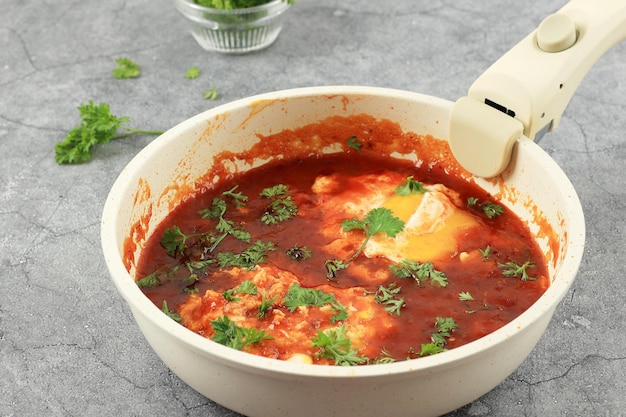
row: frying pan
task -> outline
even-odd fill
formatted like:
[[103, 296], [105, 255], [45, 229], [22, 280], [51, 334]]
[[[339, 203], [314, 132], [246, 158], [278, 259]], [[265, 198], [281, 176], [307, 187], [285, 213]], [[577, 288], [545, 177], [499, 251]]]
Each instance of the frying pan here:
[[[554, 129], [573, 92], [594, 61], [612, 45], [626, 38], [626, 2], [607, 0], [574, 0], [550, 17], [477, 80], [466, 96], [455, 103], [416, 93], [382, 88], [337, 86], [304, 88], [263, 94], [219, 106], [180, 123], [149, 144], [124, 169], [112, 187], [104, 207], [101, 226], [102, 247], [111, 278], [126, 301], [145, 338], [165, 364], [187, 384], [210, 399], [247, 416], [314, 416], [407, 417], [440, 415], [475, 400], [507, 378], [531, 352], [548, 325], [557, 306], [572, 284], [582, 259], [585, 237], [584, 217], [576, 192], [562, 170], [533, 140], [544, 131]], [[147, 238], [196, 183], [210, 172], [216, 158], [228, 151], [233, 157], [232, 170], [250, 169], [235, 157], [258, 142], [257, 134], [266, 135], [340, 115], [365, 114], [396, 122], [403, 130], [426, 134], [448, 141], [457, 160], [472, 173], [467, 178], [490, 192], [526, 222], [548, 260], [551, 283], [543, 295], [526, 311], [503, 327], [475, 341], [436, 355], [388, 364], [348, 367], [299, 364], [260, 357], [223, 346], [186, 329], [166, 316], [138, 288], [134, 280], [135, 262]]]

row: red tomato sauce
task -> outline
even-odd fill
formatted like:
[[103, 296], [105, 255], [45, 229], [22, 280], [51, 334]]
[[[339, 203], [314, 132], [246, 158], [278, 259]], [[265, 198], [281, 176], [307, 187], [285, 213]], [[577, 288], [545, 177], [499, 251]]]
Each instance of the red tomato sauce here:
[[[159, 270], [159, 284], [141, 289], [160, 308], [166, 300], [169, 312], [176, 312], [193, 297], [199, 308], [183, 318], [182, 324], [210, 338], [214, 336], [211, 326], [200, 317], [219, 304], [227, 305], [229, 301], [209, 302], [204, 296], [207, 290], [222, 294], [254, 275], [254, 271], [223, 269], [214, 264], [202, 270], [194, 280], [189, 280], [190, 271], [184, 264], [197, 240], [192, 237], [186, 242], [188, 247], [182, 255], [169, 256], [160, 241], [165, 231], [176, 225], [186, 236], [215, 230], [216, 220], [202, 218], [198, 212], [210, 206], [214, 198], [225, 198], [223, 193], [237, 186], [236, 191], [250, 197], [243, 208], [228, 210], [223, 216], [252, 235], [251, 243], [257, 240], [274, 242], [276, 250], [270, 251], [262, 264], [295, 275], [302, 287], [333, 289], [338, 294], [347, 289], [358, 288], [355, 292], [371, 299], [380, 286], [393, 285], [402, 289], [398, 294], [404, 300], [399, 315], [388, 313], [381, 304], [363, 328], [373, 337], [352, 345], [371, 364], [382, 356], [396, 360], [418, 358], [422, 344], [431, 344], [437, 316], [452, 318], [457, 325], [445, 339], [444, 349], [453, 349], [488, 334], [508, 323], [532, 305], [550, 284], [545, 258], [526, 226], [517, 216], [505, 207], [502, 214], [489, 219], [477, 204], [457, 207], [475, 216], [478, 226], [455, 232], [456, 248], [453, 253], [432, 260], [433, 267], [447, 276], [446, 287], [428, 281], [397, 277], [388, 271], [392, 261], [382, 256], [369, 258], [363, 254], [350, 261], [348, 267], [337, 272], [335, 277], [329, 278], [324, 262], [353, 253], [363, 237], [359, 231], [350, 232], [352, 238], [339, 254], [328, 253], [329, 238], [320, 228], [320, 221], [324, 216], [321, 198], [310, 192], [317, 177], [332, 174], [338, 182], [361, 175], [391, 173], [427, 184], [442, 184], [458, 193], [462, 200], [495, 201], [485, 191], [441, 165], [411, 162], [365, 152], [345, 152], [329, 155], [319, 155], [275, 161], [247, 172], [235, 173], [214, 186], [202, 186], [170, 213], [147, 241], [137, 264], [137, 281]], [[258, 197], [262, 189], [285, 183], [299, 214], [282, 222], [268, 226], [259, 220], [268, 203]], [[334, 359], [322, 356], [309, 339], [301, 341], [302, 349], [281, 346], [276, 332], [274, 340], [264, 340], [244, 348], [247, 352], [287, 360], [292, 353], [302, 353], [312, 358], [313, 363], [334, 364]], [[248, 244], [229, 236], [220, 243], [216, 252], [241, 252]], [[329, 317], [318, 312], [303, 319], [314, 330], [339, 326], [342, 322], [318, 324]], [[527, 280], [505, 273], [504, 265], [511, 263], [521, 265], [530, 261]], [[280, 320], [268, 327], [266, 318], [259, 318], [246, 309], [249, 322], [270, 332], [280, 330]], [[310, 248], [311, 256], [304, 260], [293, 260], [285, 252], [295, 245]], [[275, 299], [268, 311], [287, 315], [291, 314], [281, 299]], [[332, 204], [333, 193], [324, 196], [325, 204]], [[469, 300], [461, 294], [471, 294], [473, 300]], [[282, 133], [288, 137], [296, 133]], [[348, 315], [357, 313], [349, 310]]]

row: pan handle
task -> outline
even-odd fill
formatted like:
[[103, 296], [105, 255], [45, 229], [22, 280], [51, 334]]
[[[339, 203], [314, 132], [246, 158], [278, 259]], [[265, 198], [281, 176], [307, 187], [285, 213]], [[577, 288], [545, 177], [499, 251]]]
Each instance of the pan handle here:
[[556, 128], [564, 111], [583, 78], [594, 64], [608, 49], [626, 39], [626, 0], [572, 0], [556, 13], [545, 18], [537, 28], [485, 71], [470, 88], [467, 97], [460, 98], [453, 106], [449, 123], [449, 140], [451, 149], [455, 157], [462, 166], [477, 176], [492, 177], [501, 173], [509, 164], [514, 143], [523, 135], [533, 140]]

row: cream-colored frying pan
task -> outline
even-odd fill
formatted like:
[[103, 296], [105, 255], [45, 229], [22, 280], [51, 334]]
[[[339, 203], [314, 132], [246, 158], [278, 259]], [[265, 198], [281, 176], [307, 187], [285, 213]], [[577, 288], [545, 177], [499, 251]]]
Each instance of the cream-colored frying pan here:
[[475, 175], [483, 177], [492, 177], [501, 173], [509, 164], [514, 145], [522, 135], [534, 140], [541, 138], [543, 134], [556, 128], [563, 113], [578, 86], [593, 64], [609, 49], [626, 38], [626, 0], [572, 0], [556, 13], [547, 17], [535, 30], [491, 66], [470, 88], [467, 97], [460, 98], [453, 107], [449, 123], [449, 139], [451, 150], [460, 164]]

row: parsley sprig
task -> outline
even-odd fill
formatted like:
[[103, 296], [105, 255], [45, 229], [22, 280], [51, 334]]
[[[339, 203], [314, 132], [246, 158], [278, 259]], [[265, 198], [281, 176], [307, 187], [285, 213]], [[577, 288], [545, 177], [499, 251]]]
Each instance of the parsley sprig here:
[[400, 291], [401, 291], [401, 287], [397, 287], [395, 283], [390, 283], [387, 287], [380, 285], [377, 291], [372, 292], [366, 291], [366, 294], [374, 294], [374, 301], [379, 304], [385, 306], [385, 311], [393, 315], [400, 316], [401, 312], [401, 308], [405, 305], [403, 298], [397, 296]]
[[429, 280], [436, 283], [442, 287], [446, 287], [448, 284], [448, 280], [447, 276], [444, 272], [437, 270], [431, 262], [420, 263], [409, 259], [405, 259], [399, 263], [390, 265], [391, 272], [396, 276], [400, 278], [411, 278], [421, 285], [422, 281]]
[[257, 265], [265, 262], [268, 254], [268, 252], [276, 250], [276, 246], [274, 242], [269, 241], [265, 242], [258, 240], [256, 242], [250, 245], [240, 253], [232, 252], [220, 252], [217, 256], [219, 266], [223, 268], [238, 267], [250, 271]]
[[286, 295], [283, 300], [284, 306], [288, 308], [290, 312], [294, 312], [299, 306], [306, 306], [321, 307], [325, 305], [329, 305], [335, 310], [336, 314], [330, 318], [331, 323], [347, 319], [347, 310], [336, 298], [334, 294], [328, 293], [318, 289], [301, 287], [298, 283], [295, 283], [290, 286]]
[[[81, 123], [70, 130], [63, 141], [58, 142], [55, 147], [55, 161], [59, 164], [77, 164], [89, 161], [92, 157], [91, 148], [97, 145], [109, 143], [112, 139], [118, 139], [138, 134], [159, 135], [163, 133], [162, 131], [150, 131], [138, 129], [123, 125], [129, 121], [129, 117], [118, 117], [110, 113], [109, 105], [105, 103], [95, 104], [92, 100], [87, 103], [79, 105], [78, 109], [81, 119]], [[121, 134], [116, 134], [118, 130], [122, 130], [126, 132]]]
[[117, 58], [116, 61], [117, 66], [112, 72], [113, 77], [117, 79], [123, 79], [136, 78], [141, 75], [141, 70], [140, 66], [128, 58]]
[[427, 193], [428, 189], [424, 187], [423, 183], [419, 182], [420, 181], [415, 181], [413, 176], [409, 176], [404, 183], [400, 185], [396, 188], [395, 193], [401, 196], [406, 196], [414, 194], [422, 194]]
[[468, 207], [476, 206], [481, 209], [486, 216], [491, 219], [500, 215], [504, 213], [504, 208], [497, 204], [490, 201], [485, 201], [479, 204], [479, 199], [475, 197], [469, 197], [467, 200]]
[[223, 316], [215, 320], [211, 321], [211, 325], [214, 332], [215, 333], [212, 340], [223, 345], [239, 350], [241, 350], [246, 346], [260, 342], [264, 340], [270, 340], [274, 338], [265, 331], [256, 329], [239, 326], [227, 316]]
[[436, 317], [435, 326], [436, 332], [431, 335], [431, 343], [421, 345], [421, 350], [419, 356], [427, 356], [439, 353], [445, 351], [445, 346], [448, 344], [447, 339], [452, 336], [452, 332], [458, 327], [453, 318], [449, 317]]
[[352, 348], [351, 341], [346, 335], [346, 327], [343, 325], [336, 328], [330, 329], [323, 332], [320, 330], [317, 331], [317, 336], [312, 339], [313, 344], [313, 348], [319, 349], [315, 356], [334, 360], [335, 365], [346, 366], [362, 365], [368, 362], [367, 358], [358, 354], [358, 350]]
[[403, 230], [405, 223], [397, 217], [393, 216], [393, 212], [389, 209], [384, 207], [379, 207], [369, 211], [364, 219], [356, 219], [358, 218], [347, 219], [341, 222], [341, 226], [345, 231], [360, 230], [365, 231], [365, 238], [356, 252], [350, 259], [353, 260], [357, 258], [364, 249], [371, 238], [378, 233], [384, 233], [389, 237], [393, 238]]
[[264, 223], [268, 225], [282, 222], [294, 216], [298, 213], [297, 207], [293, 201], [287, 186], [283, 184], [279, 184], [272, 187], [266, 188], [260, 192], [260, 196], [268, 199], [271, 201], [263, 213], [261, 220]]
[[516, 277], [520, 277], [522, 281], [532, 281], [537, 279], [528, 275], [527, 269], [531, 268], [535, 268], [536, 266], [531, 260], [527, 260], [526, 262], [520, 265], [515, 263], [511, 261], [504, 263], [498, 263], [498, 266], [501, 270], [503, 275], [507, 276]]

